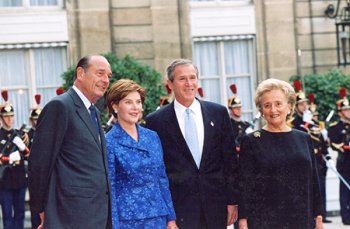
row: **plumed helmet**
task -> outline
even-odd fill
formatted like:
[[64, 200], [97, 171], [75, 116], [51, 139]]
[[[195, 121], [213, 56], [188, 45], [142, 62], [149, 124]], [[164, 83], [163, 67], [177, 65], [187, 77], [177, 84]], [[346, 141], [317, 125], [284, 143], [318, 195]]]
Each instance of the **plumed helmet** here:
[[31, 110], [30, 114], [30, 118], [33, 119], [38, 119], [41, 112], [40, 103], [41, 99], [41, 95], [39, 94], [37, 94], [33, 97], [35, 98], [36, 106], [36, 107]]
[[237, 95], [237, 88], [235, 84], [231, 84], [230, 87], [231, 90], [234, 95], [229, 98], [228, 101], [228, 106], [229, 108], [240, 107], [242, 106], [241, 101]]
[[1, 106], [0, 115], [3, 116], [10, 116], [14, 115], [14, 109], [12, 104], [8, 103], [8, 91], [6, 90], [2, 90], [1, 93], [3, 100], [4, 98], [5, 103]]
[[308, 100], [305, 94], [302, 89], [302, 85], [300, 81], [301, 80], [297, 80], [293, 82], [293, 84], [296, 94], [296, 104], [306, 101], [307, 102]]
[[56, 95], [60, 95], [64, 93], [66, 91], [61, 87], [60, 87], [56, 89]]
[[308, 94], [308, 99], [310, 103], [310, 110], [313, 115], [317, 115], [319, 114], [317, 110], [317, 105], [315, 103], [315, 97], [313, 93], [309, 93], [311, 94]]
[[347, 96], [347, 92], [346, 88], [340, 88], [339, 91], [339, 95], [343, 98], [339, 100], [338, 100], [336, 104], [337, 105], [337, 109], [338, 111], [348, 109], [350, 109], [350, 104], [348, 98], [345, 96]]

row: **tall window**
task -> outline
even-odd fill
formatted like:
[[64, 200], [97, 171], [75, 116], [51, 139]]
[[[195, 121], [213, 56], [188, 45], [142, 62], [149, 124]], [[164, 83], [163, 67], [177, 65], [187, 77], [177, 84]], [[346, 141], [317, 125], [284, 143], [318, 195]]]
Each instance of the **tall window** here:
[[0, 7], [12, 7], [37, 6], [62, 6], [63, 4], [63, 0], [0, 0]]
[[[34, 94], [41, 94], [41, 108], [52, 98], [56, 95], [56, 89], [62, 85], [63, 81], [61, 77], [62, 73], [67, 69], [67, 52], [66, 47], [48, 47], [46, 48], [35, 48], [12, 50], [0, 50], [0, 89], [7, 89], [9, 93], [9, 102], [14, 106], [15, 112], [15, 127], [17, 127], [24, 123], [28, 124], [28, 120], [30, 109], [35, 107]], [[4, 101], [1, 97], [1, 105]]]
[[237, 93], [242, 102], [244, 120], [252, 120], [254, 111], [253, 100], [254, 91], [253, 91], [256, 74], [254, 42], [254, 36], [242, 36], [238, 37], [232, 36], [224, 37], [194, 38], [194, 47], [193, 58], [199, 69], [199, 81], [204, 93], [205, 99], [211, 101], [227, 106], [227, 99], [233, 95], [229, 88], [232, 83], [236, 84], [237, 88]]

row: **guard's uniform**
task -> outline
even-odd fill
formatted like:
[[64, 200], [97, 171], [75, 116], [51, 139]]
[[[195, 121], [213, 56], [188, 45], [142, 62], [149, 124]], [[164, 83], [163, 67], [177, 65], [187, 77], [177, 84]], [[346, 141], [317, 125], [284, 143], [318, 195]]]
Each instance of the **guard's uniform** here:
[[[323, 222], [332, 222], [326, 219], [327, 215], [326, 214], [326, 181], [327, 169], [326, 163], [323, 158], [324, 157], [330, 159], [327, 148], [328, 148], [327, 143], [322, 134], [320, 125], [318, 120], [312, 119], [308, 122], [304, 121], [302, 115], [296, 114], [288, 123], [291, 127], [302, 131], [308, 133], [311, 138], [313, 143], [314, 151], [317, 163], [319, 181], [320, 185], [320, 189], [322, 201], [322, 210]], [[310, 115], [317, 115], [316, 106], [314, 103], [314, 97], [312, 93], [311, 99], [309, 93], [309, 99], [307, 99], [303, 91], [301, 90], [301, 86], [298, 87], [296, 87], [296, 102], [298, 107], [298, 103], [306, 102], [307, 103], [311, 102], [310, 109], [311, 111], [307, 110], [304, 112], [309, 112]]]
[[[25, 193], [27, 185], [27, 181], [24, 163], [25, 156], [29, 152], [21, 139], [25, 134], [14, 129], [9, 126], [6, 130], [3, 126], [0, 130], [0, 175], [1, 173], [0, 182], [0, 198], [3, 220], [3, 225], [4, 229], [23, 229], [24, 225], [25, 201]], [[0, 115], [4, 122], [6, 116], [14, 116], [13, 106], [9, 104], [5, 104], [0, 111]], [[15, 142], [14, 140], [16, 135], [17, 137]]]
[[[346, 123], [340, 120], [340, 121], [331, 124], [329, 128], [329, 136], [331, 144], [332, 149], [337, 150], [338, 154], [336, 166], [338, 171], [349, 184], [350, 182], [350, 149], [349, 145], [350, 141], [350, 123]], [[341, 215], [343, 223], [350, 225], [350, 190], [340, 181], [340, 195], [339, 200], [340, 198]]]
[[[0, 132], [0, 148], [1, 156], [0, 154], [1, 166], [3, 167], [4, 171], [2, 179], [0, 179], [0, 189], [14, 189], [25, 188], [27, 184], [26, 173], [25, 174], [24, 162], [25, 156], [24, 152], [20, 152], [17, 146], [13, 143], [7, 144], [6, 143], [12, 140], [12, 135], [21, 135], [15, 129], [7, 130], [1, 127]], [[21, 160], [17, 162], [10, 166], [8, 158], [10, 154], [16, 151], [17, 149], [20, 153]]]
[[241, 138], [246, 134], [246, 132], [247, 128], [251, 126], [249, 122], [243, 121], [237, 121], [231, 118], [231, 123], [234, 135], [234, 136], [236, 147], [237, 152], [239, 151], [240, 147]]
[[[34, 136], [36, 125], [38, 119], [40, 115], [42, 110], [40, 107], [41, 96], [40, 94], [36, 94], [34, 97], [37, 104], [37, 107], [32, 109], [30, 113], [30, 117], [29, 118], [32, 126], [28, 132], [29, 141], [28, 148], [31, 149], [32, 144]], [[41, 223], [40, 215], [39, 214], [32, 211], [31, 212], [31, 219], [32, 229], [36, 229]], [[27, 166], [28, 168], [27, 161], [26, 162], [26, 173], [27, 171]]]

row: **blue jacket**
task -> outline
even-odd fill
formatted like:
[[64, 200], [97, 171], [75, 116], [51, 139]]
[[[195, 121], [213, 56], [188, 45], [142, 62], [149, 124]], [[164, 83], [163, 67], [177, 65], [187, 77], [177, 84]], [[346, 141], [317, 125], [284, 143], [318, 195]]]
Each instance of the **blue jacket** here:
[[112, 196], [112, 218], [113, 228], [118, 228], [118, 224], [119, 220], [128, 220], [143, 219], [161, 216], [166, 216], [168, 221], [176, 219], [169, 187], [169, 183], [166, 174], [163, 159], [163, 152], [159, 137], [155, 132], [137, 125], [139, 142], [137, 142], [124, 131], [117, 122], [106, 136], [107, 154]]

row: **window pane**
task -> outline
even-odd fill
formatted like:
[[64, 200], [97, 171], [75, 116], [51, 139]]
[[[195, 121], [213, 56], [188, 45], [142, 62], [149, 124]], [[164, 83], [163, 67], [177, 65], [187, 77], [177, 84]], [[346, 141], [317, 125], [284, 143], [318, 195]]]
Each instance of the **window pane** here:
[[[0, 51], [0, 88], [8, 90], [9, 97], [8, 102], [12, 104], [14, 108], [15, 112], [15, 120], [14, 127], [19, 127], [23, 123], [27, 123], [29, 111], [29, 96], [27, 68], [26, 53], [24, 50], [6, 50], [4, 51]], [[1, 103], [4, 103], [3, 99], [1, 99]]]
[[202, 79], [204, 80], [200, 80], [200, 84], [202, 87], [205, 101], [206, 100], [208, 100], [213, 102], [220, 103], [220, 83], [219, 79]]
[[194, 61], [199, 69], [200, 79], [203, 78], [203, 79], [208, 77], [219, 76], [218, 52], [217, 47], [217, 42], [195, 42], [194, 45]]
[[250, 71], [250, 65], [248, 40], [236, 40], [232, 41], [228, 41], [224, 43], [225, 56], [226, 68], [225, 67], [226, 74], [230, 74], [249, 73]]
[[54, 6], [58, 5], [58, 1], [56, 0], [30, 0], [30, 5], [33, 6]]
[[22, 0], [0, 0], [0, 7], [11, 7], [22, 6]]
[[61, 76], [64, 71], [65, 71], [66, 67], [66, 53], [65, 48], [45, 48], [35, 49], [34, 52], [35, 71], [36, 75], [35, 82], [36, 82], [37, 92], [41, 94], [43, 99], [41, 104], [46, 104], [49, 100], [55, 96], [55, 90], [63, 84], [63, 80]]
[[[33, 93], [37, 93], [41, 94], [41, 108], [56, 95], [56, 89], [62, 85], [63, 81], [61, 75], [67, 68], [66, 58], [66, 47], [56, 47], [54, 48], [44, 48], [20, 50], [0, 50], [0, 90], [8, 89], [9, 93], [9, 102], [14, 105], [15, 113], [15, 127], [19, 127], [23, 123], [28, 123], [29, 114], [34, 102], [34, 97]], [[1, 105], [4, 102], [2, 98], [0, 100]]]
[[238, 95], [242, 101], [243, 109], [243, 120], [252, 121], [254, 111], [253, 98], [254, 91], [253, 90], [255, 71], [253, 68], [254, 64], [253, 39], [224, 40], [214, 37], [209, 38], [201, 38], [194, 42], [193, 59], [200, 71], [200, 81], [203, 91], [205, 99], [210, 101], [219, 103], [227, 106], [227, 98], [231, 97], [232, 93], [228, 87], [235, 82], [238, 90]]

